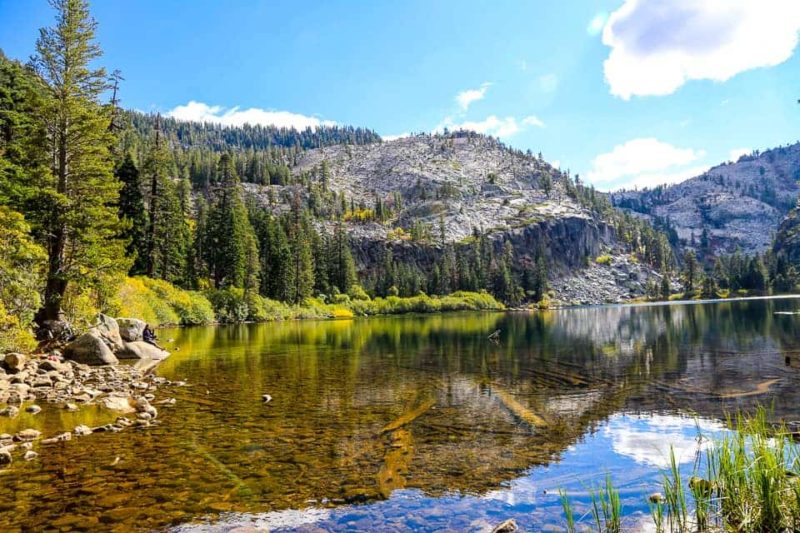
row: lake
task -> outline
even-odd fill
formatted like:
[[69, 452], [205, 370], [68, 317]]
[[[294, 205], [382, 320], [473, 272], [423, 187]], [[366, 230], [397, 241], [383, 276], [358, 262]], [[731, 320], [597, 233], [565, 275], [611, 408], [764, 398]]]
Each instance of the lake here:
[[[648, 529], [647, 495], [656, 490], [672, 446], [684, 472], [691, 473], [708, 441], [726, 430], [725, 414], [771, 404], [776, 418], [800, 421], [800, 314], [800, 299], [782, 298], [686, 304], [591, 307], [529, 313], [470, 313], [161, 330], [161, 337], [175, 353], [158, 368], [159, 375], [188, 384], [163, 390], [161, 394], [177, 398], [176, 406], [160, 408], [160, 425], [147, 429], [93, 435], [43, 449], [39, 459], [0, 470], [0, 531], [44, 528], [197, 531], [245, 528], [311, 531], [485, 531], [511, 517], [526, 531], [558, 530], [565, 525], [558, 490], [567, 491], [580, 517], [588, 508], [590, 490], [610, 475], [621, 492], [626, 530]], [[97, 425], [114, 416], [91, 407], [72, 414], [45, 404], [43, 412], [0, 423], [0, 433], [33, 426], [50, 435], [79, 424]], [[497, 342], [486, 338], [499, 329]]]

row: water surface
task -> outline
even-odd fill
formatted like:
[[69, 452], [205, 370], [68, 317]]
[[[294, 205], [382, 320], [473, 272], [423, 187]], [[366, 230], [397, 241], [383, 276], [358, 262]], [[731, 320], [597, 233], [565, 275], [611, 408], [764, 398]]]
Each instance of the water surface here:
[[[225, 530], [243, 526], [276, 530], [484, 530], [512, 516], [527, 531], [563, 525], [557, 489], [568, 490], [579, 511], [588, 509], [588, 490], [610, 473], [622, 493], [627, 528], [634, 529], [647, 522], [646, 494], [654, 490], [672, 444], [685, 470], [690, 472], [707, 439], [723, 431], [725, 413], [772, 402], [776, 417], [800, 421], [799, 321], [800, 299], [778, 299], [656, 306], [609, 306], [531, 313], [472, 313], [163, 330], [162, 339], [173, 338], [178, 351], [157, 370], [161, 375], [190, 384], [163, 392], [178, 399], [175, 407], [161, 409], [161, 425], [146, 430], [97, 435], [41, 449], [41, 459], [0, 471], [0, 531], [50, 527], [63, 529], [132, 529]], [[41, 414], [3, 423], [0, 432], [35, 426], [50, 434], [79, 423], [100, 424], [110, 415], [94, 408], [71, 414], [48, 406]], [[499, 328], [500, 341], [491, 343], [486, 336]], [[274, 398], [266, 405], [260, 399], [266, 392]]]

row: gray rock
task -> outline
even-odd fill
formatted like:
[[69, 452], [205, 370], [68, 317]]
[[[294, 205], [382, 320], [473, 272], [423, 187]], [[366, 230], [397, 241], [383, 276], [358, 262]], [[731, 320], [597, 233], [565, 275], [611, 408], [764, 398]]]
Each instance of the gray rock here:
[[41, 435], [41, 432], [37, 430], [29, 428], [21, 431], [14, 435], [14, 440], [18, 442], [30, 442], [39, 439]]
[[153, 419], [157, 417], [157, 409], [153, 406], [144, 398], [137, 398], [134, 403], [136, 412], [140, 414], [145, 413], [149, 415]]
[[12, 457], [11, 453], [8, 449], [4, 448], [0, 450], [0, 466], [8, 465], [12, 463]]
[[100, 313], [97, 316], [98, 323], [88, 330], [101, 338], [113, 352], [115, 352], [123, 349], [123, 342], [117, 321], [113, 318]]
[[42, 440], [42, 444], [53, 444], [57, 443], [71, 440], [73, 434], [69, 432], [65, 432], [50, 438]]
[[25, 411], [31, 414], [38, 414], [42, 409], [39, 405], [33, 404], [26, 407]]
[[45, 359], [39, 363], [39, 369], [49, 372], [54, 371], [61, 373], [65, 373], [70, 370], [69, 365], [60, 362], [52, 359]]
[[497, 526], [492, 530], [492, 533], [511, 533], [518, 530], [518, 526], [514, 519], [508, 519], [503, 522]]
[[170, 353], [157, 347], [143, 341], [136, 341], [132, 342], [124, 342], [123, 348], [117, 352], [117, 356], [121, 359], [137, 359], [162, 360], [169, 357]]
[[38, 453], [34, 451], [30, 450], [26, 451], [23, 457], [25, 461], [30, 461], [35, 459], [38, 457]]
[[13, 405], [9, 405], [1, 410], [0, 411], [0, 416], [10, 418], [14, 418], [18, 416], [19, 412], [19, 408]]
[[125, 413], [132, 413], [136, 411], [135, 407], [132, 404], [131, 399], [128, 395], [123, 396], [117, 395], [110, 395], [100, 399], [100, 403], [107, 409], [118, 411]]
[[19, 372], [23, 369], [25, 364], [28, 359], [26, 355], [19, 353], [9, 353], [4, 356], [3, 363], [6, 369], [11, 373], [15, 373]]
[[118, 318], [116, 319], [119, 329], [120, 336], [124, 342], [135, 342], [143, 340], [143, 334], [146, 324], [144, 321], [133, 318]]
[[91, 428], [85, 425], [79, 425], [74, 428], [73, 432], [75, 436], [85, 436], [90, 434], [94, 431]]
[[65, 349], [65, 356], [70, 359], [79, 363], [90, 365], [113, 365], [119, 362], [117, 358], [108, 346], [100, 336], [91, 332], [87, 332], [79, 337], [68, 345]]

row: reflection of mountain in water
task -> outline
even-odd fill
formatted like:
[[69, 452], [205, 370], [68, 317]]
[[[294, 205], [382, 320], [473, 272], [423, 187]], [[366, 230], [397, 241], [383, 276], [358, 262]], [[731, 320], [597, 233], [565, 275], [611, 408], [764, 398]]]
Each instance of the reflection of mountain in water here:
[[[484, 495], [536, 465], [554, 464], [616, 413], [660, 414], [663, 421], [679, 414], [696, 413], [705, 418], [720, 418], [731, 409], [775, 400], [777, 415], [798, 415], [797, 369], [784, 365], [784, 356], [799, 353], [795, 315], [774, 315], [774, 311], [793, 311], [800, 301], [787, 299], [694, 305], [599, 307], [547, 312], [394, 317], [352, 321], [306, 322], [176, 330], [180, 350], [158, 370], [168, 378], [186, 380], [194, 386], [176, 392], [178, 405], [162, 414], [163, 424], [151, 431], [92, 436], [92, 447], [65, 445], [58, 454], [42, 455], [37, 481], [48, 490], [33, 490], [23, 477], [6, 476], [0, 490], [0, 501], [15, 501], [24, 512], [2, 514], [0, 528], [36, 528], [61, 515], [57, 501], [76, 501], [74, 514], [92, 516], [104, 511], [99, 496], [111, 485], [145, 486], [158, 478], [149, 506], [128, 518], [140, 528], [158, 528], [180, 518], [224, 511], [261, 512], [303, 507], [310, 501], [334, 504], [384, 499], [400, 489], [419, 489], [429, 496], [457, 491]], [[618, 454], [638, 459], [644, 444], [658, 440], [652, 429], [627, 434], [613, 421], [603, 426]], [[500, 342], [486, 340], [495, 329], [501, 329]], [[265, 406], [260, 399], [266, 391], [275, 399]], [[86, 468], [91, 465], [114, 463], [114, 468]]]

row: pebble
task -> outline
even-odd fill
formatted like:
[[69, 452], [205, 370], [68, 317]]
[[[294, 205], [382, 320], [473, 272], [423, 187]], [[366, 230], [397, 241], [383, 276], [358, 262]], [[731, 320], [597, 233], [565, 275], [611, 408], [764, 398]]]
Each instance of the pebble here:
[[26, 407], [26, 412], [30, 413], [31, 414], [38, 414], [42, 409], [39, 405], [33, 404]]
[[29, 428], [19, 432], [14, 436], [14, 440], [21, 442], [31, 441], [39, 439], [41, 435], [41, 432], [37, 430]]
[[272, 396], [268, 394], [263, 394], [262, 396], [262, 400], [264, 403], [268, 403], [272, 400]]
[[25, 461], [30, 461], [35, 459], [38, 457], [38, 453], [34, 451], [30, 450], [27, 450], [23, 457]]
[[73, 433], [77, 436], [85, 436], [90, 434], [94, 431], [91, 428], [85, 425], [79, 425], [74, 428]]
[[42, 444], [52, 444], [71, 440], [72, 436], [72, 433], [66, 432], [44, 440], [43, 439]]
[[509, 519], [496, 526], [492, 531], [492, 533], [511, 533], [518, 530], [517, 522], [513, 519]]
[[11, 418], [17, 417], [19, 413], [19, 408], [13, 405], [9, 405], [0, 411], [0, 416]]
[[0, 465], [8, 465], [12, 463], [12, 457], [10, 451], [7, 449], [0, 449]]

